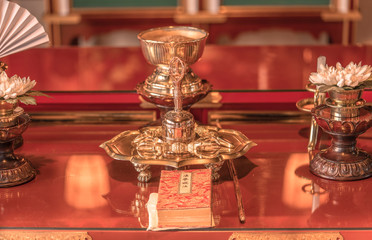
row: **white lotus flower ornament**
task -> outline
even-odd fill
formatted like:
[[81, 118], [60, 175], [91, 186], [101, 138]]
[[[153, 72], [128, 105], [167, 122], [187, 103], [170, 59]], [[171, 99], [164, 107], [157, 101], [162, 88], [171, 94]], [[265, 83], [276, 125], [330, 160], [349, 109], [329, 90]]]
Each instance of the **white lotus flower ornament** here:
[[369, 79], [371, 75], [372, 70], [372, 66], [366, 65], [362, 66], [361, 63], [357, 64], [350, 62], [344, 69], [340, 63], [336, 63], [336, 67], [332, 66], [328, 67], [327, 65], [320, 65], [318, 72], [312, 72], [309, 78], [310, 82], [318, 86], [319, 86], [319, 91], [323, 92], [328, 90], [337, 88], [341, 88], [345, 90], [358, 89], [362, 89], [368, 87], [372, 87], [372, 81]]
[[0, 76], [0, 100], [4, 100], [9, 103], [13, 104], [19, 101], [25, 104], [37, 105], [34, 96], [48, 96], [38, 91], [34, 91], [30, 90], [36, 85], [35, 79], [31, 81], [29, 77], [25, 78], [22, 78], [15, 75], [10, 78], [7, 75], [5, 71], [1, 71]]

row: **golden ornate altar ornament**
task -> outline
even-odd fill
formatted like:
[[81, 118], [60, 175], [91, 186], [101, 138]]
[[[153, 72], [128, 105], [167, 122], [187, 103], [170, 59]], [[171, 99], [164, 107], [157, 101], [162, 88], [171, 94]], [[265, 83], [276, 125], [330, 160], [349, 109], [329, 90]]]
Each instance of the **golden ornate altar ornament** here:
[[358, 180], [372, 176], [372, 159], [370, 154], [356, 147], [357, 137], [362, 134], [370, 128], [372, 124], [372, 107], [365, 105], [365, 100], [361, 99], [364, 88], [372, 86], [372, 81], [368, 79], [371, 75], [372, 68], [367, 65], [356, 64], [352, 62], [345, 67], [338, 63], [334, 66], [321, 65], [317, 72], [310, 75], [310, 81], [317, 86], [319, 92], [328, 93], [328, 97], [324, 103], [312, 109], [311, 113], [316, 122], [323, 130], [332, 137], [332, 142], [330, 147], [326, 149], [321, 149], [310, 162], [310, 171], [316, 175], [325, 178], [335, 180]]
[[[178, 168], [191, 165], [202, 165], [212, 169], [212, 176], [215, 181], [219, 178], [218, 172], [225, 160], [238, 158], [243, 155], [252, 147], [256, 145], [240, 132], [235, 130], [223, 129], [213, 126], [200, 126], [196, 123], [192, 114], [184, 109], [185, 105], [184, 98], [189, 96], [189, 89], [199, 93], [204, 84], [192, 73], [188, 65], [194, 63], [201, 55], [207, 33], [202, 30], [186, 27], [168, 27], [149, 30], [138, 35], [143, 44], [143, 50], [146, 57], [151, 62], [158, 65], [158, 69], [147, 81], [146, 89], [150, 89], [150, 86], [156, 86], [158, 93], [166, 93], [166, 95], [158, 94], [156, 95], [160, 102], [173, 102], [174, 110], [169, 110], [163, 115], [162, 126], [145, 127], [139, 130], [123, 132], [101, 145], [108, 155], [117, 160], [123, 160], [130, 161], [139, 173], [138, 178], [139, 182], [147, 182], [151, 179], [150, 165], [160, 165]], [[166, 78], [159, 78], [162, 70], [166, 71]], [[160, 82], [165, 84], [157, 84]]]

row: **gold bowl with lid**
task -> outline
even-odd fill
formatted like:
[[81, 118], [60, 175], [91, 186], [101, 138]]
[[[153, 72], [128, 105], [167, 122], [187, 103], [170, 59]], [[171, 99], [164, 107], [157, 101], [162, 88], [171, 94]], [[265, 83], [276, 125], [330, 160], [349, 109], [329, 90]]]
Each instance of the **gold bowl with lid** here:
[[201, 29], [185, 26], [169, 26], [167, 27], [155, 28], [143, 31], [138, 35], [144, 56], [149, 63], [156, 66], [154, 72], [143, 82], [137, 84], [137, 91], [145, 100], [158, 106], [164, 112], [174, 108], [173, 99], [173, 93], [174, 89], [169, 69], [169, 65], [172, 59], [177, 57], [183, 61], [186, 68], [184, 76], [181, 82], [181, 88], [183, 96], [183, 106], [186, 110], [193, 104], [205, 97], [211, 89], [209, 82], [198, 77], [189, 66], [193, 64], [199, 60], [203, 53], [208, 33]]

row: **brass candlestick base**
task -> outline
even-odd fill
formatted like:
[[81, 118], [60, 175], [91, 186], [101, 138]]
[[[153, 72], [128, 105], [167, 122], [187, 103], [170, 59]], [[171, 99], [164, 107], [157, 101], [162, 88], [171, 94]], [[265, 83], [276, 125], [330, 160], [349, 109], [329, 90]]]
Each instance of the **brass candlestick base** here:
[[14, 124], [13, 126], [0, 127], [0, 187], [9, 187], [19, 185], [27, 182], [33, 179], [36, 175], [36, 171], [31, 165], [28, 160], [20, 156], [14, 155], [14, 145], [15, 141], [27, 128], [30, 122], [30, 117], [26, 114], [22, 113], [13, 120]]
[[310, 171], [316, 175], [328, 179], [345, 181], [346, 180], [358, 180], [366, 178], [372, 176], [372, 159], [370, 155], [366, 152], [355, 147], [356, 140], [356, 136], [354, 136], [347, 138], [341, 136], [333, 135], [333, 142], [331, 147], [318, 153], [310, 162]]
[[[325, 178], [335, 180], [357, 180], [366, 178], [372, 176], [372, 158], [368, 153], [356, 147], [356, 138], [370, 128], [372, 123], [372, 111], [371, 107], [364, 106], [364, 101], [359, 99], [362, 90], [350, 90], [337, 93], [337, 99], [332, 92], [329, 99], [327, 99], [326, 104], [313, 109], [312, 113], [317, 123], [324, 131], [332, 136], [332, 143], [329, 148], [321, 151], [310, 161], [310, 171], [316, 175]], [[356, 97], [353, 101], [353, 93]]]
[[141, 182], [148, 182], [151, 178], [151, 173], [150, 169], [151, 165], [157, 165], [178, 168], [194, 165], [202, 165], [212, 170], [213, 180], [218, 180], [219, 176], [218, 172], [222, 166], [223, 162], [228, 159], [235, 159], [243, 155], [252, 147], [257, 145], [239, 131], [228, 129], [222, 129], [212, 126], [197, 126], [190, 130], [195, 131], [195, 140], [189, 143], [170, 143], [164, 139], [161, 125], [156, 127], [148, 127], [133, 131], [124, 131], [108, 141], [103, 143], [100, 147], [104, 149], [109, 156], [116, 160], [129, 161], [133, 164], [136, 170], [139, 174], [137, 179]]

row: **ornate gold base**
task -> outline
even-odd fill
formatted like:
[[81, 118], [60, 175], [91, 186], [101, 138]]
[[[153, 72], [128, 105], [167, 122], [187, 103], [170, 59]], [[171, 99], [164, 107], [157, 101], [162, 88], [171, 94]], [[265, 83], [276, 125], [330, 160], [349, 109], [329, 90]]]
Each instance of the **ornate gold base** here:
[[20, 185], [25, 183], [33, 179], [36, 175], [36, 170], [33, 168], [28, 160], [22, 157], [17, 157], [18, 161], [14, 162], [13, 166], [9, 167], [8, 165], [7, 169], [1, 168], [0, 169], [0, 187], [10, 187]]
[[[137, 178], [139, 182], [149, 182], [151, 178], [150, 166], [155, 165], [170, 167], [177, 169], [187, 166], [203, 165], [207, 168], [211, 169], [213, 180], [219, 180], [219, 171], [224, 161], [228, 159], [235, 159], [242, 156], [252, 147], [257, 145], [239, 131], [228, 129], [222, 129], [212, 126], [198, 126], [194, 128], [196, 136], [194, 141], [183, 145], [175, 145], [182, 152], [169, 155], [170, 147], [167, 142], [162, 141], [162, 126], [153, 126], [135, 130], [125, 131], [119, 134], [110, 140], [101, 144], [100, 147], [104, 149], [108, 155], [114, 159], [128, 161], [132, 163], [139, 174]], [[208, 145], [201, 145], [205, 143]]]
[[[133, 165], [136, 171], [139, 173], [137, 177], [137, 180], [142, 183], [146, 183], [150, 181], [152, 176], [152, 174], [150, 170], [151, 166], [152, 165], [144, 164], [139, 164], [133, 163]], [[207, 169], [211, 169], [212, 173], [212, 180], [214, 181], [218, 181], [220, 177], [219, 171], [222, 167], [223, 163], [223, 161], [219, 162], [205, 164], [205, 166]], [[179, 168], [174, 168], [177, 169]]]
[[343, 181], [354, 180], [358, 180], [366, 178], [372, 176], [372, 160], [371, 156], [367, 153], [361, 150], [357, 150], [354, 154], [348, 154], [348, 161], [337, 160], [335, 157], [335, 160], [327, 158], [327, 150], [323, 150], [317, 154], [310, 162], [310, 171], [317, 176], [322, 177], [327, 179]]

